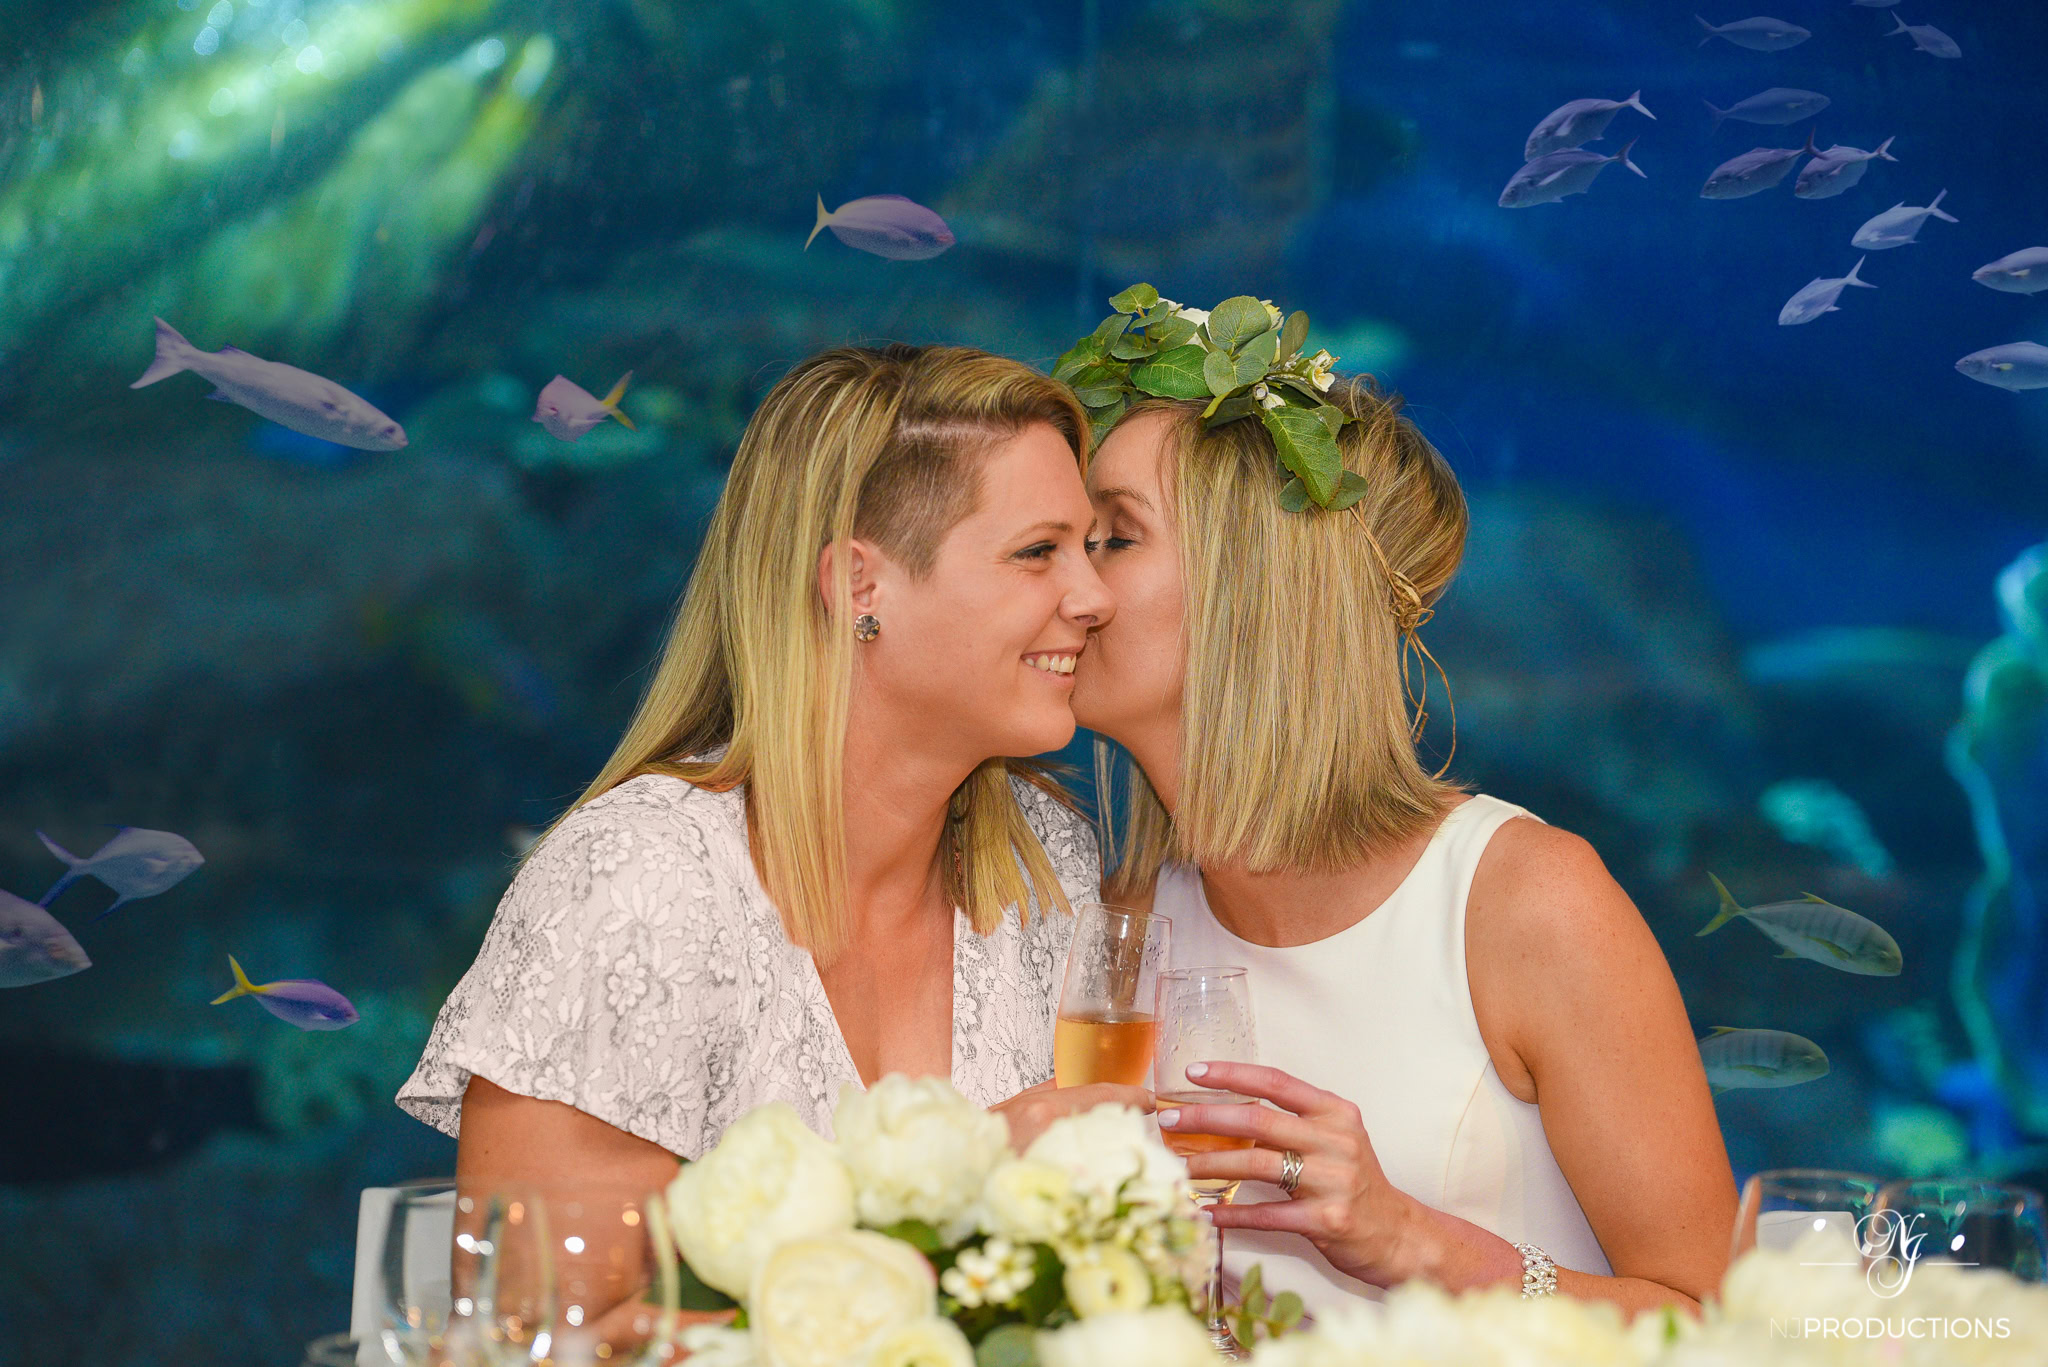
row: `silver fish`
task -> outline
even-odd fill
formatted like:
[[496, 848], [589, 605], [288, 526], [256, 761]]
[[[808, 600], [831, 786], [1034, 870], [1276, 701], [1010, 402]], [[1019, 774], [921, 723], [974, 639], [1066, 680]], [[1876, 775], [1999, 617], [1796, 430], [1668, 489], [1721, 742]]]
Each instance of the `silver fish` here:
[[1942, 190], [1930, 205], [1923, 207], [1907, 206], [1902, 202], [1866, 221], [1852, 237], [1852, 246], [1866, 250], [1884, 250], [1914, 243], [1921, 227], [1930, 216], [1953, 224], [1959, 221], [1938, 207], [1946, 192]]
[[1757, 51], [1779, 51], [1801, 44], [1812, 36], [1810, 30], [1778, 19], [1760, 16], [1715, 26], [1696, 13], [1695, 18], [1707, 34], [1698, 45], [1703, 47], [1715, 37], [1721, 37], [1738, 46]]
[[1724, 162], [1711, 173], [1701, 192], [1701, 198], [1729, 200], [1750, 196], [1774, 187], [1782, 182], [1798, 158], [1815, 150], [1812, 132], [1802, 148], [1757, 148]]
[[2032, 294], [2048, 290], [2048, 247], [2030, 247], [2012, 253], [1977, 269], [1972, 275], [1973, 280], [1995, 290], [2020, 294]]
[[1882, 36], [1909, 35], [1917, 49], [1937, 58], [1950, 59], [1959, 59], [1962, 55], [1960, 47], [1951, 37], [1933, 25], [1906, 25], [1900, 16], [1894, 15], [1896, 27]]
[[1633, 139], [1611, 157], [1582, 149], [1568, 149], [1547, 154], [1529, 162], [1511, 178], [1498, 200], [1500, 207], [1517, 208], [1557, 202], [1570, 195], [1585, 192], [1607, 164], [1619, 162], [1637, 175], [1647, 178], [1645, 173], [1629, 159], [1628, 154], [1634, 143]]
[[209, 1004], [218, 1005], [249, 994], [269, 1013], [303, 1030], [338, 1030], [356, 1022], [360, 1015], [346, 997], [317, 979], [287, 979], [260, 985], [252, 983], [233, 956], [228, 956], [236, 985]]
[[265, 361], [231, 346], [212, 353], [198, 350], [163, 319], [156, 318], [156, 359], [129, 388], [141, 388], [188, 369], [213, 382], [216, 388], [209, 398], [235, 403], [304, 435], [363, 450], [396, 450], [408, 445], [401, 426], [358, 396], [327, 379], [284, 363]]
[[1876, 287], [1860, 278], [1860, 267], [1864, 258], [1860, 258], [1849, 274], [1839, 278], [1817, 278], [1794, 294], [1782, 308], [1778, 320], [1781, 326], [1801, 324], [1812, 321], [1828, 311], [1839, 311], [1836, 300], [1846, 286]]
[[41, 906], [0, 889], [0, 988], [20, 987], [61, 978], [90, 968], [91, 962], [75, 938]]
[[1828, 107], [1831, 102], [1827, 96], [1815, 92], [1793, 88], [1774, 87], [1747, 98], [1725, 110], [1705, 101], [1713, 116], [1716, 130], [1725, 119], [1733, 118], [1742, 121], [1773, 126], [1789, 125], [1813, 116]]
[[2016, 392], [2021, 391], [2048, 388], [2048, 347], [2028, 340], [1984, 349], [1961, 358], [1954, 367], [1961, 373], [1986, 384]]
[[1717, 1026], [1698, 1046], [1712, 1090], [1789, 1087], [1825, 1076], [1830, 1066], [1824, 1051], [1814, 1041], [1790, 1032]]
[[1843, 145], [1836, 145], [1818, 153], [1801, 169], [1795, 182], [1794, 194], [1800, 198], [1817, 199], [1838, 196], [1861, 181], [1871, 161], [1878, 159], [1897, 162], [1888, 149], [1895, 138], [1888, 137], [1876, 150], [1868, 151]]
[[604, 398], [599, 399], [563, 376], [557, 375], [540, 391], [532, 421], [539, 423], [552, 435], [565, 441], [574, 442], [608, 418], [615, 418], [631, 431], [638, 429], [617, 405], [632, 377], [632, 371], [627, 371]]
[[829, 227], [835, 236], [847, 245], [891, 260], [917, 260], [935, 257], [956, 243], [954, 236], [942, 218], [933, 211], [900, 195], [885, 194], [857, 198], [828, 213], [819, 195], [816, 223], [804, 246], [806, 251], [819, 232]]
[[1621, 109], [1632, 108], [1650, 118], [1656, 118], [1641, 102], [1639, 89], [1624, 100], [1610, 100], [1595, 98], [1573, 100], [1555, 109], [1536, 125], [1525, 143], [1525, 160], [1530, 161], [1551, 152], [1573, 148], [1602, 137], [1615, 116]]
[[1721, 900], [1718, 912], [1696, 935], [1707, 936], [1735, 917], [1745, 919], [1785, 951], [1777, 957], [1807, 959], [1847, 973], [1868, 976], [1896, 976], [1904, 960], [1898, 944], [1881, 926], [1851, 911], [1808, 893], [1802, 900], [1779, 902], [1748, 908], [1739, 905], [1718, 878], [1709, 873]]
[[90, 857], [74, 856], [41, 831], [35, 832], [49, 852], [70, 867], [39, 900], [45, 907], [73, 881], [84, 876], [92, 876], [120, 894], [115, 902], [93, 920], [103, 919], [128, 901], [161, 893], [178, 883], [205, 862], [202, 855], [188, 840], [171, 832], [123, 826]]

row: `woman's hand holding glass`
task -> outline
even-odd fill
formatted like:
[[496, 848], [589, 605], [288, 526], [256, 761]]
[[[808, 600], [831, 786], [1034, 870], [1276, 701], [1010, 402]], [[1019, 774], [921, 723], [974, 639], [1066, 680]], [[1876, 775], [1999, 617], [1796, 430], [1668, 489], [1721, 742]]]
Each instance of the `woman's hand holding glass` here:
[[1281, 1183], [1287, 1151], [1300, 1155], [1301, 1164], [1294, 1192], [1288, 1200], [1214, 1206], [1210, 1213], [1217, 1227], [1293, 1232], [1307, 1238], [1338, 1270], [1373, 1285], [1390, 1286], [1411, 1274], [1400, 1265], [1404, 1236], [1411, 1227], [1414, 1202], [1387, 1181], [1355, 1104], [1275, 1068], [1247, 1063], [1212, 1061], [1188, 1066], [1186, 1076], [1202, 1088], [1263, 1100], [1271, 1105], [1201, 1104], [1163, 1107], [1157, 1114], [1162, 1131], [1195, 1133], [1251, 1141], [1251, 1147], [1191, 1154], [1186, 1161], [1195, 1181]]

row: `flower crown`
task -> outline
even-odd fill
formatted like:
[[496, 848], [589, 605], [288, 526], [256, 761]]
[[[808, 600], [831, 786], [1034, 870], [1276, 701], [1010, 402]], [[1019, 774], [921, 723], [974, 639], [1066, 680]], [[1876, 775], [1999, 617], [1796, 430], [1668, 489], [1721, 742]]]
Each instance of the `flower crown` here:
[[1332, 387], [1335, 358], [1325, 350], [1304, 356], [1309, 318], [1300, 310], [1285, 316], [1269, 301], [1237, 295], [1204, 312], [1163, 298], [1148, 284], [1135, 284], [1108, 300], [1115, 312], [1060, 358], [1052, 377], [1069, 385], [1088, 411], [1094, 438], [1098, 442], [1138, 396], [1210, 400], [1201, 418], [1205, 429], [1257, 414], [1272, 438], [1282, 467], [1292, 476], [1279, 491], [1284, 509], [1297, 513], [1312, 505], [1336, 511], [1352, 506], [1368, 489], [1363, 478], [1344, 468], [1335, 437], [1351, 416], [1320, 397]]

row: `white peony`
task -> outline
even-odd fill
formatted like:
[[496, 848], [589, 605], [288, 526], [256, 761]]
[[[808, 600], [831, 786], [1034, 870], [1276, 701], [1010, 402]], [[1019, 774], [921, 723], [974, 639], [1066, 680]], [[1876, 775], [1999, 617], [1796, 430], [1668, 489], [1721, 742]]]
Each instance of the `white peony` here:
[[694, 1367], [756, 1367], [752, 1336], [749, 1331], [724, 1325], [700, 1324], [685, 1329], [680, 1336], [680, 1341]]
[[807, 1128], [789, 1104], [773, 1103], [754, 1109], [729, 1128], [710, 1152], [683, 1167], [668, 1189], [667, 1202], [676, 1242], [684, 1259], [703, 1282], [729, 1295], [743, 1298], [769, 1251], [788, 1240], [852, 1227], [855, 1221], [853, 1178], [830, 1145]]
[[1185, 1309], [1160, 1307], [1141, 1311], [1099, 1315], [1053, 1331], [1039, 1333], [1034, 1341], [1041, 1367], [1215, 1367], [1217, 1359], [1204, 1330]]
[[1141, 1113], [1132, 1107], [1107, 1103], [1083, 1113], [1062, 1117], [1046, 1129], [1029, 1147], [1024, 1157], [1059, 1169], [1071, 1182], [1083, 1219], [1099, 1223], [1113, 1218], [1120, 1199], [1148, 1218], [1163, 1218], [1178, 1210], [1186, 1190], [1187, 1174], [1185, 1163], [1152, 1137]]
[[905, 1324], [884, 1336], [867, 1359], [867, 1367], [974, 1367], [974, 1352], [965, 1335], [951, 1320], [933, 1316]]
[[764, 1367], [865, 1367], [886, 1338], [902, 1328], [936, 1315], [935, 1277], [930, 1263], [910, 1245], [870, 1231], [844, 1229], [781, 1244], [762, 1262], [746, 1302], [757, 1355]]
[[1008, 1155], [1008, 1128], [1002, 1119], [973, 1104], [944, 1079], [891, 1074], [866, 1091], [851, 1086], [841, 1094], [833, 1119], [840, 1155], [854, 1176], [858, 1216], [867, 1226], [884, 1227], [910, 1218], [937, 1226], [949, 1244], [972, 1231], [973, 1208], [992, 1169]]
[[1062, 1167], [1029, 1159], [1012, 1159], [999, 1164], [990, 1174], [983, 1188], [980, 1222], [986, 1231], [1020, 1243], [1060, 1244], [1074, 1233], [1077, 1200], [1073, 1185]]
[[1145, 1263], [1129, 1250], [1112, 1245], [1097, 1246], [1067, 1261], [1063, 1283], [1067, 1299], [1077, 1316], [1086, 1320], [1100, 1315], [1142, 1310], [1152, 1302], [1152, 1280]]

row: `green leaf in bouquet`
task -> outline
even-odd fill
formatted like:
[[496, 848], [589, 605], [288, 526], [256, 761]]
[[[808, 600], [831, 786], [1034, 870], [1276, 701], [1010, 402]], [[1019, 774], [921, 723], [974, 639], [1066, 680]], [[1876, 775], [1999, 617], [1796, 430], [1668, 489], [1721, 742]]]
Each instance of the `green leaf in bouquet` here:
[[1281, 1331], [1290, 1330], [1299, 1324], [1305, 1312], [1305, 1305], [1302, 1298], [1294, 1291], [1284, 1291], [1274, 1301], [1270, 1318]]
[[1302, 481], [1311, 500], [1326, 508], [1340, 485], [1343, 467], [1334, 438], [1312, 411], [1291, 407], [1262, 410], [1261, 417], [1275, 444], [1281, 463]]
[[724, 1293], [703, 1283], [685, 1261], [679, 1259], [677, 1266], [680, 1293], [677, 1307], [683, 1310], [700, 1311], [720, 1311], [736, 1308], [739, 1302]]
[[1226, 398], [1216, 405], [1204, 422], [1204, 428], [1211, 428], [1249, 415], [1261, 409], [1260, 402], [1248, 392]]
[[1224, 352], [1212, 350], [1204, 354], [1203, 375], [1208, 392], [1220, 398], [1248, 381], [1238, 380], [1236, 368], [1230, 356]]
[[1091, 364], [1102, 360], [1106, 353], [1101, 344], [1092, 335], [1082, 339], [1060, 357], [1053, 372], [1055, 381], [1066, 382], [1076, 373]]
[[1150, 357], [1158, 347], [1158, 343], [1141, 332], [1134, 330], [1118, 338], [1111, 346], [1110, 354], [1117, 359], [1134, 360]]
[[1112, 314], [1101, 322], [1091, 337], [1106, 349], [1117, 337], [1121, 336], [1132, 321], [1126, 314]]
[[944, 1249], [946, 1245], [938, 1230], [928, 1222], [914, 1219], [906, 1219], [877, 1230], [886, 1237], [908, 1244], [929, 1258]]
[[1104, 362], [1090, 365], [1073, 375], [1067, 382], [1084, 405], [1093, 408], [1111, 404], [1123, 397], [1127, 369], [1124, 365]]
[[1310, 502], [1306, 487], [1298, 476], [1289, 480], [1283, 487], [1279, 496], [1279, 502], [1284, 511], [1291, 513], [1299, 513], [1306, 510]]
[[1149, 284], [1141, 283], [1132, 286], [1111, 297], [1109, 303], [1112, 308], [1123, 314], [1137, 313], [1152, 309], [1159, 303], [1160, 297], [1156, 289]]
[[1304, 312], [1298, 310], [1288, 315], [1280, 331], [1276, 359], [1282, 363], [1299, 354], [1306, 340], [1309, 322], [1308, 317]]
[[1184, 346], [1196, 337], [1196, 325], [1188, 319], [1176, 316], [1169, 316], [1154, 324], [1147, 324], [1147, 329], [1157, 340], [1162, 350]]
[[1128, 402], [1120, 393], [1114, 402], [1089, 409], [1091, 448], [1099, 446], [1127, 410]]
[[1272, 333], [1268, 332], [1246, 346], [1235, 358], [1234, 369], [1238, 385], [1250, 385], [1262, 380], [1271, 366]]
[[1263, 1309], [1265, 1299], [1262, 1264], [1255, 1263], [1249, 1268], [1240, 1282], [1239, 1295], [1240, 1306], [1247, 1310], [1256, 1312]]
[[1236, 296], [1219, 303], [1210, 313], [1207, 324], [1209, 337], [1216, 346], [1234, 352], [1271, 327], [1270, 315], [1260, 301], [1250, 296]]
[[1034, 1245], [1034, 1274], [1032, 1283], [1018, 1297], [1015, 1303], [1018, 1310], [1028, 1322], [1044, 1325], [1049, 1324], [1064, 1304], [1064, 1263], [1048, 1245]]
[[1038, 1360], [1035, 1348], [1035, 1332], [1027, 1325], [1009, 1324], [997, 1327], [985, 1336], [975, 1348], [976, 1367], [1037, 1367]]
[[1131, 383], [1144, 393], [1166, 398], [1191, 399], [1207, 397], [1210, 392], [1203, 376], [1204, 357], [1209, 354], [1198, 345], [1184, 345], [1164, 350], [1149, 361], [1132, 369], [1129, 376]]
[[1328, 403], [1319, 403], [1314, 410], [1315, 414], [1329, 431], [1333, 438], [1338, 434], [1347, 418], [1342, 410]]
[[1368, 482], [1356, 472], [1346, 469], [1343, 473], [1337, 490], [1327, 507], [1334, 511], [1340, 511], [1351, 506], [1360, 500], [1370, 489]]

